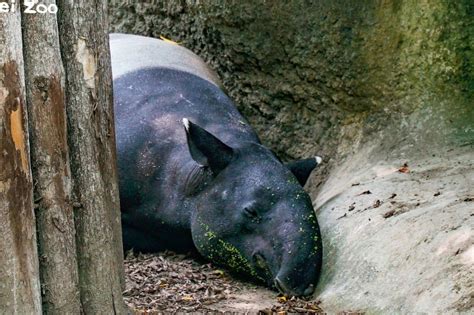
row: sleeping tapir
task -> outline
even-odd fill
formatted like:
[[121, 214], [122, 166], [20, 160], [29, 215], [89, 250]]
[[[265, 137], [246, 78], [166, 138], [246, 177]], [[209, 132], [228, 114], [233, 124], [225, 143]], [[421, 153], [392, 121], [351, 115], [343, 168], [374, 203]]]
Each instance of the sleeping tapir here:
[[262, 145], [256, 134], [222, 90], [215, 74], [195, 55], [181, 46], [165, 41], [133, 35], [112, 34], [110, 40], [114, 86], [116, 137], [124, 248], [150, 252], [168, 249], [185, 252], [194, 249], [211, 261], [261, 281], [285, 294], [299, 296], [312, 294], [318, 280], [322, 258], [322, 247], [319, 229], [310, 198], [302, 188], [311, 171], [321, 162], [320, 157], [312, 158], [284, 165], [272, 151]]

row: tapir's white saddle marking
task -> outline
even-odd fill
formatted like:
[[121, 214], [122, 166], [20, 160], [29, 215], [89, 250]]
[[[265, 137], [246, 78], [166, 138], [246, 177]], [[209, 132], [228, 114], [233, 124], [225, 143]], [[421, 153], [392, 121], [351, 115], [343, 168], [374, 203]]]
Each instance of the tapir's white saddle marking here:
[[221, 85], [216, 75], [204, 62], [201, 58], [189, 50], [177, 44], [157, 39], [142, 36], [125, 34], [110, 34], [110, 46], [112, 57], [112, 70], [114, 80], [128, 73], [143, 69], [158, 67], [179, 70], [193, 74], [202, 78], [220, 87]]

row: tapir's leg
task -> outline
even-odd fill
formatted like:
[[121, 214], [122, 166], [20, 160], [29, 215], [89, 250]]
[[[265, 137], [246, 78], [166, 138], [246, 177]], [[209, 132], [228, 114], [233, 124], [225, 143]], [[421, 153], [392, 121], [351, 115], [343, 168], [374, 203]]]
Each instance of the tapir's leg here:
[[163, 246], [160, 246], [160, 242], [155, 237], [126, 224], [123, 224], [122, 226], [123, 246], [125, 251], [132, 249], [136, 252], [157, 252], [165, 249]]

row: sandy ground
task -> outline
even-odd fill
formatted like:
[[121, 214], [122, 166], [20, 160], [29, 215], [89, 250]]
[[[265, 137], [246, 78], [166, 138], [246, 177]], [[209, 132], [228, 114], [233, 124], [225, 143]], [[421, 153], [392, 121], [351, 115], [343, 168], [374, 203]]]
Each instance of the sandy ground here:
[[470, 147], [434, 150], [429, 156], [417, 158], [412, 154], [389, 152], [384, 156], [376, 148], [359, 151], [345, 162], [334, 168], [328, 181], [324, 183], [314, 203], [323, 234], [324, 261], [322, 277], [316, 293], [321, 300], [323, 308], [338, 311], [344, 308], [356, 308], [369, 314], [390, 313], [444, 314], [473, 313], [474, 307], [474, 152]]

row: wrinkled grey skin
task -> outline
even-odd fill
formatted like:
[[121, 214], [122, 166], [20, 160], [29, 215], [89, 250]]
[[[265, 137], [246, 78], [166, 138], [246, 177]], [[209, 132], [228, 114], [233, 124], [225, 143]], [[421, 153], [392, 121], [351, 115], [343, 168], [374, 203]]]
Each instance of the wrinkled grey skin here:
[[[232, 102], [215, 83], [209, 73], [199, 75], [204, 66], [194, 60], [195, 69], [189, 72], [177, 67], [150, 62], [159, 57], [162, 43], [147, 46], [152, 54], [143, 67], [136, 63], [137, 45], [150, 40], [135, 36], [120, 35], [111, 39], [116, 125], [116, 137], [119, 173], [124, 247], [142, 251], [156, 251], [167, 249], [186, 251], [196, 249], [204, 257], [289, 295], [310, 295], [315, 288], [321, 268], [322, 250], [319, 229], [310, 198], [302, 188], [310, 172], [320, 161], [313, 158], [285, 165], [268, 149], [261, 144], [256, 134], [236, 109]], [[128, 70], [127, 56], [134, 61]], [[176, 46], [178, 56], [183, 48]]]

